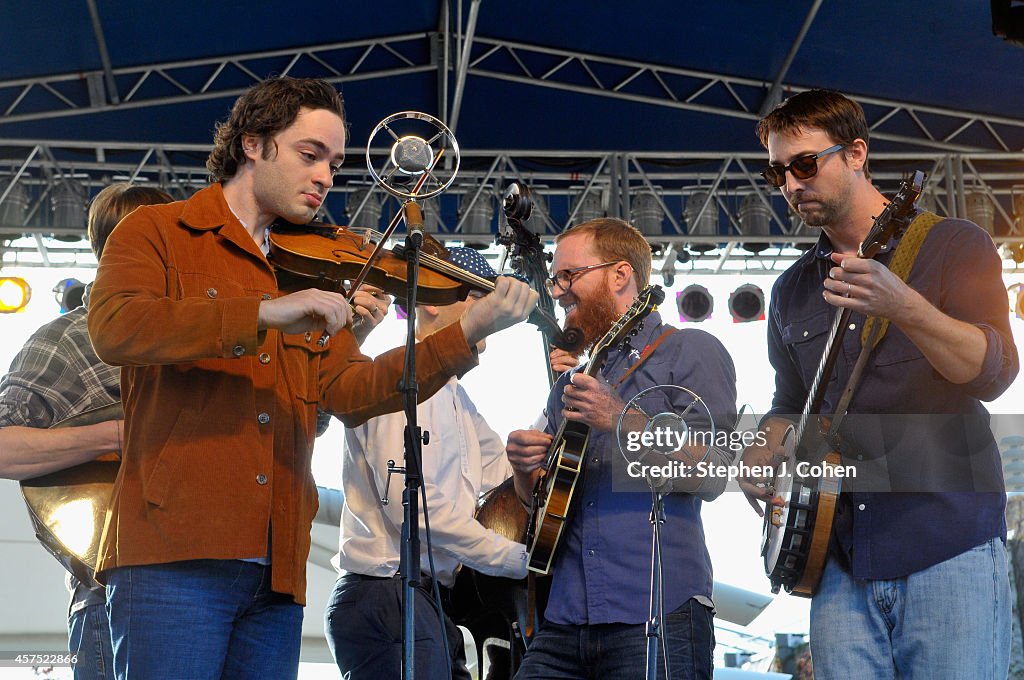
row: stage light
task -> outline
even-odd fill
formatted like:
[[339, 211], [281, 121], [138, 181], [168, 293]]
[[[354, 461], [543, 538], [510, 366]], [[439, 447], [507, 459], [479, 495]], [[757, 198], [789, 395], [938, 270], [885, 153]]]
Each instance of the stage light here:
[[995, 209], [992, 201], [986, 193], [979, 189], [975, 189], [967, 193], [965, 197], [966, 211], [966, 217], [986, 230], [990, 236], [994, 234], [994, 215]]
[[650, 237], [663, 235], [663, 229], [664, 213], [656, 195], [651, 190], [645, 190], [636, 194], [631, 201], [630, 222], [644, 235]]
[[[687, 226], [689, 235], [700, 236], [717, 236], [719, 232], [719, 214], [717, 202], [712, 195], [709, 201], [709, 192], [702, 189], [690, 194], [683, 211], [682, 217]], [[717, 248], [717, 244], [705, 243], [695, 243], [686, 245], [689, 250], [700, 253], [708, 252]], [[700, 210], [707, 200], [707, 207], [701, 215]]]
[[593, 188], [585, 193], [578, 193], [573, 201], [573, 209], [576, 210], [574, 224], [586, 222], [604, 216], [605, 212], [602, 203], [602, 195], [599, 189]]
[[57, 283], [53, 289], [55, 295], [55, 299], [60, 306], [60, 313], [66, 313], [84, 304], [84, 296], [86, 285], [82, 282], [74, 278], [66, 278]]
[[81, 233], [57, 234], [53, 237], [57, 240], [67, 242], [76, 242], [86, 238], [87, 204], [85, 187], [79, 181], [69, 178], [64, 178], [55, 187], [51, 198], [53, 214], [53, 226], [57, 228], [81, 230]]
[[492, 186], [486, 183], [471, 205], [470, 204], [476, 192], [473, 188], [468, 188], [466, 193], [462, 196], [459, 213], [462, 224], [461, 232], [464, 236], [465, 246], [479, 250], [486, 249], [494, 242], [494, 231], [492, 227], [492, 221], [494, 214], [494, 206], [492, 200]]
[[733, 319], [734, 323], [742, 323], [765, 319], [765, 310], [764, 293], [758, 286], [751, 284], [744, 284], [733, 291], [730, 295], [728, 306]]
[[714, 306], [714, 300], [706, 288], [698, 284], [691, 284], [677, 295], [676, 301], [681, 321], [702, 322], [711, 316]]
[[[758, 194], [748, 194], [741, 202], [738, 214], [738, 219], [744, 235], [755, 236], [770, 236], [770, 227], [771, 213]], [[750, 252], [757, 254], [772, 246], [767, 242], [741, 242], [741, 247]]]
[[31, 297], [31, 289], [27, 281], [19, 277], [0, 277], [0, 313], [14, 313], [22, 311], [27, 305]]
[[[30, 200], [29, 191], [23, 182], [14, 182], [0, 206], [0, 225], [12, 227], [20, 227], [24, 225], [28, 215]], [[0, 196], [6, 189], [12, 180], [8, 180], [0, 186]]]

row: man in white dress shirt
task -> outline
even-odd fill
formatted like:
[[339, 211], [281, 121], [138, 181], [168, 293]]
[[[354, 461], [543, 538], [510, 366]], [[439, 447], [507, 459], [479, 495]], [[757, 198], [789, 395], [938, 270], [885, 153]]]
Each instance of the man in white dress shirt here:
[[[402, 654], [402, 580], [398, 574], [401, 546], [403, 476], [395, 474], [391, 480], [387, 505], [380, 503], [387, 483], [387, 462], [404, 465], [404, 412], [374, 418], [358, 428], [347, 430], [342, 472], [344, 500], [341, 516], [340, 552], [333, 561], [340, 574], [325, 612], [328, 641], [343, 677], [349, 680], [400, 678]], [[422, 465], [437, 581], [444, 603], [460, 563], [488, 575], [522, 579], [526, 574], [526, 547], [485, 528], [473, 518], [478, 497], [512, 475], [502, 440], [487, 424], [454, 376], [447, 385], [418, 407], [418, 424], [430, 436], [423, 448]], [[426, 537], [421, 535], [423, 575], [415, 604], [415, 677], [432, 680], [467, 679], [462, 635], [446, 613], [443, 617], [453, 672], [448, 675], [441, 621], [432, 596]], [[472, 292], [465, 301], [442, 307], [423, 305], [417, 307], [417, 337], [424, 337], [456, 321], [478, 296]], [[451, 262], [474, 274], [493, 280], [497, 275], [481, 255], [469, 248], [449, 248]], [[419, 528], [424, 531], [422, 507]]]

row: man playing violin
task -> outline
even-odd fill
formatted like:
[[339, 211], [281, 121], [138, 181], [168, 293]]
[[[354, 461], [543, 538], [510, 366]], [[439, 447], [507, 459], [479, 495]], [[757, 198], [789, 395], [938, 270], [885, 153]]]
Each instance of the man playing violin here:
[[[530, 643], [517, 677], [521, 680], [560, 678], [644, 678], [647, 643], [645, 624], [650, 615], [651, 531], [652, 495], [645, 481], [619, 488], [627, 462], [621, 457], [616, 423], [626, 404], [643, 390], [661, 385], [687, 386], [701, 396], [719, 429], [731, 430], [736, 420], [735, 367], [719, 340], [699, 329], [671, 329], [655, 310], [644, 318], [637, 332], [612, 349], [604, 366], [593, 376], [576, 369], [560, 377], [548, 397], [545, 429], [512, 431], [506, 447], [519, 497], [530, 506], [534, 485], [563, 418], [590, 426], [590, 442], [583, 459], [584, 471], [575, 503], [552, 565], [551, 591], [541, 626]], [[714, 647], [711, 563], [704, 540], [700, 514], [702, 500], [713, 500], [724, 488], [724, 481], [698, 480], [694, 484], [681, 479], [659, 484], [668, 518], [662, 529], [664, 580], [664, 649], [672, 678], [711, 678]], [[602, 218], [575, 226], [558, 237], [548, 286], [555, 301], [567, 312], [566, 324], [582, 329], [586, 346], [593, 346], [631, 306], [640, 291], [648, 286], [652, 265], [651, 248], [640, 232], [620, 219]], [[672, 390], [657, 395], [659, 412], [684, 412], [684, 392]], [[732, 463], [729, 451], [708, 451], [716, 463]], [[666, 677], [663, 660], [659, 654], [659, 677]], [[657, 452], [651, 463], [667, 460]]]
[[[1010, 605], [1005, 547], [1006, 532], [1000, 458], [981, 400], [992, 400], [1007, 388], [1018, 371], [1018, 356], [1009, 328], [1000, 259], [989, 235], [969, 221], [922, 215], [927, 220], [886, 244], [877, 259], [861, 259], [855, 255], [888, 201], [872, 184], [868, 168], [868, 127], [861, 105], [836, 92], [816, 89], [791, 96], [759, 122], [758, 133], [772, 164], [762, 173], [809, 226], [822, 229], [819, 241], [776, 280], [768, 313], [768, 354], [777, 377], [773, 404], [761, 427], [766, 445], [747, 448], [742, 461], [750, 468], [775, 466], [785, 428], [803, 408], [826, 344], [827, 329], [838, 307], [852, 311], [833, 379], [826, 388], [821, 413], [834, 415], [862, 349], [862, 331], [867, 315], [891, 321], [883, 338], [871, 351], [840, 431], [840, 451], [848, 461], [883, 457], [887, 470], [883, 488], [864, 488], [863, 480], [852, 478], [839, 498], [827, 560], [811, 604], [810, 638], [815, 678], [943, 677], [975, 680], [1005, 678], [1009, 661]], [[740, 485], [759, 514], [759, 502], [782, 504], [763, 479], [744, 479]], [[905, 283], [892, 269], [913, 245], [910, 234], [930, 222]], [[972, 481], [986, 476], [998, 482], [975, 494]]]
[[[276, 77], [257, 84], [237, 100], [227, 121], [219, 125], [207, 165], [216, 182], [183, 202], [135, 211], [110, 237], [94, 288], [88, 328], [99, 357], [122, 368], [125, 419], [124, 452], [100, 548], [99, 577], [105, 579], [118, 678], [284, 678], [297, 676], [310, 526], [316, 510], [316, 490], [309, 466], [319, 407], [352, 425], [401, 407], [402, 348], [373, 359], [361, 355], [349, 326], [353, 313], [344, 295], [315, 289], [283, 294], [266, 256], [266, 231], [276, 219], [305, 225], [319, 209], [344, 157], [346, 134], [342, 97], [327, 82]], [[502, 279], [493, 294], [472, 305], [458, 321], [416, 345], [420, 397], [425, 398], [476, 364], [475, 344], [489, 334], [526, 318], [537, 296], [520, 282]], [[317, 341], [325, 330], [332, 337], [323, 346]]]

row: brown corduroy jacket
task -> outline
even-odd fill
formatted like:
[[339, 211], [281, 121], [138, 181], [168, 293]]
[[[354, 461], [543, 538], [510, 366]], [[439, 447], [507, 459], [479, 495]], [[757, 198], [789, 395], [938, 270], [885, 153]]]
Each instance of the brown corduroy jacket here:
[[[317, 507], [317, 493], [310, 468], [318, 406], [351, 426], [403, 407], [398, 387], [405, 349], [399, 348], [372, 360], [361, 354], [350, 331], [339, 332], [324, 348], [317, 347], [318, 334], [287, 334], [256, 330], [260, 300], [281, 296], [272, 267], [228, 206], [218, 183], [182, 202], [139, 208], [121, 222], [107, 242], [90, 299], [89, 331], [98, 356], [110, 364], [123, 366], [121, 381], [126, 423], [123, 455], [103, 533], [98, 572], [116, 567], [199, 559], [259, 558], [266, 555], [270, 535], [273, 589], [305, 602], [305, 563], [309, 552], [311, 523]], [[437, 391], [451, 375], [460, 375], [476, 364], [476, 352], [468, 346], [457, 323], [418, 343], [416, 357], [421, 401]]]

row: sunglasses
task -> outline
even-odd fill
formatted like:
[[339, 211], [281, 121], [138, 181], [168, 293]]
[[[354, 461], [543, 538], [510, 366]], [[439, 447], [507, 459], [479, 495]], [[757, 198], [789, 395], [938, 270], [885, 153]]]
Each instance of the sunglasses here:
[[786, 183], [785, 174], [788, 170], [796, 179], [803, 180], [809, 179], [815, 176], [818, 170], [817, 160], [844, 148], [843, 144], [837, 144], [823, 151], [813, 154], [807, 154], [796, 158], [787, 165], [771, 165], [760, 172], [761, 176], [773, 187], [781, 187]]

